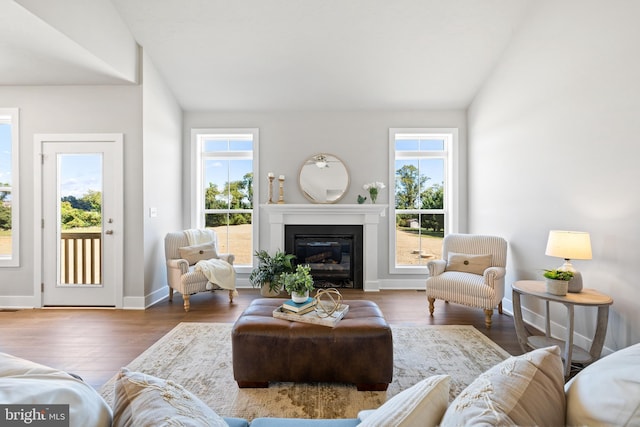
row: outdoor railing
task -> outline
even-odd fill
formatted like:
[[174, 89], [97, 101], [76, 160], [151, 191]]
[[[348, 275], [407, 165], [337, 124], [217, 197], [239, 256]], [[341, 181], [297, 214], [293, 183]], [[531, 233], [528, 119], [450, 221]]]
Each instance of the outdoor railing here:
[[66, 284], [99, 284], [102, 282], [101, 273], [101, 232], [61, 232], [60, 264], [60, 282]]

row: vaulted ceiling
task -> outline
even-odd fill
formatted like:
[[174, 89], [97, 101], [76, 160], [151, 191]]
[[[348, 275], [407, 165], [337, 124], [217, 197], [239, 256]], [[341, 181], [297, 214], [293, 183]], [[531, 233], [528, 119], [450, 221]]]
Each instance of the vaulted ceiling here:
[[[0, 85], [80, 84], [131, 84], [136, 80], [114, 51], [104, 44], [118, 39], [119, 51], [130, 49], [122, 30], [140, 45], [158, 70], [184, 110], [193, 111], [344, 110], [405, 110], [466, 108], [497, 62], [531, 6], [529, 0], [153, 0], [0, 0]], [[104, 22], [115, 22], [113, 10], [123, 28], [104, 27]]]

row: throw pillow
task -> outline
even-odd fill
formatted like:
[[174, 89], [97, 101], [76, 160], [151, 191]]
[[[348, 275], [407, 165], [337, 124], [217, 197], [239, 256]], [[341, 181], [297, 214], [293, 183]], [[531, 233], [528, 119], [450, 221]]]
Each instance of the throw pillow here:
[[492, 258], [491, 254], [474, 255], [449, 252], [447, 262], [446, 271], [454, 271], [470, 273], [479, 275], [483, 275], [485, 269], [489, 268], [491, 266]]
[[441, 422], [441, 426], [480, 425], [522, 425], [559, 426], [565, 424], [565, 403], [563, 366], [559, 347], [554, 346], [535, 350], [520, 356], [511, 357], [483, 373], [455, 398], [447, 410]]
[[189, 427], [220, 426], [228, 426], [224, 419], [218, 415], [202, 401], [183, 387], [169, 380], [164, 380], [142, 373], [130, 371], [123, 367], [115, 382], [114, 412], [113, 427], [123, 426], [144, 427], [178, 425]]
[[449, 375], [436, 375], [427, 378], [394, 396], [373, 412], [364, 410], [358, 417], [362, 420], [360, 427], [376, 426], [383, 427], [390, 426], [399, 427], [424, 426], [437, 425], [445, 412], [449, 399], [450, 379]]
[[206, 260], [214, 258], [217, 258], [217, 253], [214, 242], [210, 242], [201, 244], [184, 247], [180, 247], [178, 250], [181, 258], [187, 260], [190, 266], [196, 263], [201, 260]]
[[[109, 406], [93, 387], [80, 379], [63, 371], [4, 353], [0, 353], [0, 403], [7, 405], [13, 404], [22, 405], [47, 405], [54, 404], [69, 405], [68, 426], [73, 427], [84, 427], [88, 426], [105, 427], [111, 426], [112, 418], [112, 412]], [[20, 422], [11, 425], [27, 425]]]
[[567, 400], [567, 425], [605, 426], [640, 425], [640, 409], [637, 398], [640, 394], [640, 344], [636, 344], [613, 353], [586, 367], [564, 386]]

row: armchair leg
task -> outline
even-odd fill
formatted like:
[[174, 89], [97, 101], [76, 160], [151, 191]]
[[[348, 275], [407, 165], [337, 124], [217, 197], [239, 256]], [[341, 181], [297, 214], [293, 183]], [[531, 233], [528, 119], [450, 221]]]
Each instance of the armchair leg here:
[[171, 303], [173, 301], [173, 297], [174, 289], [170, 287], [169, 292], [169, 297], [168, 299]]
[[234, 290], [229, 290], [229, 299], [230, 303], [233, 303], [234, 294]]
[[498, 312], [499, 314], [503, 314], [503, 310], [502, 301], [500, 301], [500, 303], [498, 305]]
[[485, 325], [487, 329], [490, 329], [492, 324], [492, 319], [493, 309], [486, 309], [484, 310], [485, 316]]
[[429, 297], [428, 296], [429, 308], [430, 316], [433, 317], [434, 310], [434, 306], [435, 298]]
[[190, 309], [190, 299], [189, 301], [190, 295], [186, 294], [183, 294], [184, 304], [184, 308], [187, 313]]

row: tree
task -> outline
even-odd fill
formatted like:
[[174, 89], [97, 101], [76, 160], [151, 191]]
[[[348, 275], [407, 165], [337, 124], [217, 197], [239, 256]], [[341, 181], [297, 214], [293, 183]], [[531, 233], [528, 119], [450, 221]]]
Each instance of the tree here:
[[[218, 209], [223, 210], [232, 209], [251, 209], [253, 205], [252, 199], [253, 195], [252, 190], [253, 173], [246, 173], [241, 180], [226, 182], [221, 191], [215, 183], [209, 183], [209, 187], [205, 189], [205, 209]], [[205, 224], [208, 228], [223, 225], [234, 225], [250, 223], [251, 219], [251, 214], [230, 212], [232, 213], [210, 214], [206, 215]]]
[[396, 195], [396, 209], [414, 209], [418, 208], [418, 202], [420, 194], [420, 190], [430, 178], [425, 176], [420, 175], [417, 167], [413, 165], [405, 165], [396, 171], [396, 187], [395, 191]]
[[[422, 209], [442, 209], [444, 206], [444, 189], [442, 184], [435, 184], [428, 188], [423, 192], [421, 197]], [[421, 227], [427, 229], [437, 232], [444, 232], [444, 214], [425, 214], [421, 216]]]
[[84, 202], [89, 206], [89, 209], [83, 209], [86, 210], [101, 213], [102, 198], [101, 191], [90, 190], [80, 199]]
[[12, 227], [12, 213], [10, 205], [5, 205], [5, 203], [0, 200], [0, 230], [10, 230]]
[[100, 226], [102, 221], [101, 213], [102, 197], [101, 192], [90, 190], [79, 199], [74, 196], [66, 196], [61, 199], [60, 212], [60, 220], [63, 229], [82, 228], [94, 226]]

